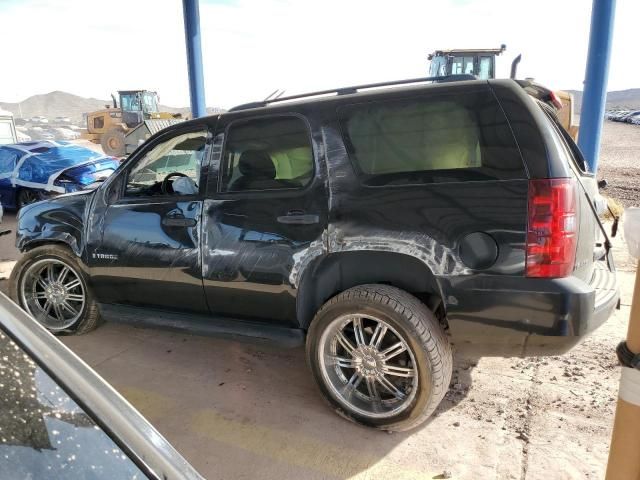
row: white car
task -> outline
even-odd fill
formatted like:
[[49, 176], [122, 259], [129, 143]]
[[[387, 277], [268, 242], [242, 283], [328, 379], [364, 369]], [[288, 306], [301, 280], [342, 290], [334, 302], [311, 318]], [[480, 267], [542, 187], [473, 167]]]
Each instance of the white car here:
[[32, 140], [32, 137], [27, 134], [23, 131], [17, 129], [16, 132], [17, 138], [20, 143], [24, 142], [28, 142]]
[[72, 130], [68, 128], [60, 127], [52, 130], [56, 138], [63, 140], [75, 140], [80, 138], [80, 133]]

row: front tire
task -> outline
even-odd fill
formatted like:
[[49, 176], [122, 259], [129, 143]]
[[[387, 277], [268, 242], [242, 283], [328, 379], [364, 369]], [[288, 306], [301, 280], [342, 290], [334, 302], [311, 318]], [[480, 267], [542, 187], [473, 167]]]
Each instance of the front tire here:
[[125, 132], [119, 128], [112, 128], [103, 134], [100, 143], [105, 154], [116, 157], [121, 157], [125, 155]]
[[83, 334], [95, 329], [101, 322], [97, 304], [78, 260], [67, 248], [57, 245], [48, 245], [34, 248], [21, 257], [12, 271], [10, 279], [10, 297], [52, 333]]
[[434, 411], [447, 391], [452, 373], [452, 352], [446, 334], [433, 313], [415, 297], [397, 288], [385, 285], [362, 285], [350, 289], [332, 298], [317, 313], [309, 329], [306, 348], [308, 362], [315, 380], [325, 398], [338, 413], [350, 420], [363, 425], [391, 431], [409, 430], [423, 423]]

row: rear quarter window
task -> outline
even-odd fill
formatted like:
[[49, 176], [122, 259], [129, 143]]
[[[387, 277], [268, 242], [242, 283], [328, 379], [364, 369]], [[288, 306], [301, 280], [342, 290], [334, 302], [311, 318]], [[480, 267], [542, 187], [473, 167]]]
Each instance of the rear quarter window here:
[[365, 103], [342, 107], [338, 111], [345, 143], [351, 160], [363, 183], [371, 186], [514, 179], [526, 177], [522, 160], [507, 121], [492, 93], [488, 90], [456, 94], [420, 96], [408, 99]]

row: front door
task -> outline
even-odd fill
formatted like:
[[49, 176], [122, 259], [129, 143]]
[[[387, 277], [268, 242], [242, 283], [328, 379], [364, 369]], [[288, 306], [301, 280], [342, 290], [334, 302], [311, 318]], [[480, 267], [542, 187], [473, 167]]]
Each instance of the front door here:
[[141, 150], [107, 190], [105, 205], [100, 205], [100, 196], [96, 201], [93, 220], [101, 231], [99, 241], [92, 242], [88, 253], [94, 288], [101, 302], [184, 311], [207, 312], [201, 279], [200, 234], [203, 199], [200, 187], [204, 181], [203, 168], [208, 151], [207, 146], [208, 131], [204, 129], [173, 131]]
[[316, 161], [307, 122], [302, 118], [291, 114], [248, 119], [226, 120], [218, 129], [212, 156], [212, 167], [219, 170], [218, 181], [210, 182], [203, 212], [203, 280], [208, 304], [213, 314], [252, 320], [264, 320], [296, 324], [296, 295], [301, 273], [305, 265], [323, 252], [323, 233], [327, 224], [327, 203], [324, 184]]

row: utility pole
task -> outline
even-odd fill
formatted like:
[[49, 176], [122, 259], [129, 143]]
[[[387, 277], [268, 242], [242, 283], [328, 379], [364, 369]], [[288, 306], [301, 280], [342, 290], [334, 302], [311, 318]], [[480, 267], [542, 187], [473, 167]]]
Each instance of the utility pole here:
[[607, 86], [615, 13], [616, 0], [593, 0], [589, 44], [583, 97], [580, 121], [578, 144], [589, 166], [589, 170], [593, 173], [597, 172], [602, 127], [606, 102]]
[[187, 57], [191, 110], [193, 118], [201, 117], [206, 115], [206, 108], [202, 57], [201, 36], [199, 9], [199, 5], [198, 0], [183, 0], [183, 11]]

